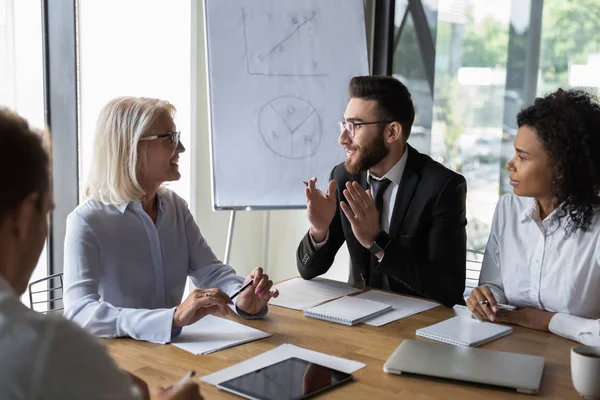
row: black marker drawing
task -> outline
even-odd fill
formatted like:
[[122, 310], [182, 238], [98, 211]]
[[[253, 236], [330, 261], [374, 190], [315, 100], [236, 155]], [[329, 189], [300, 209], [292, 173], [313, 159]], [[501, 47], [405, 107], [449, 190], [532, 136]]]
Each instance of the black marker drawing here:
[[297, 15], [285, 17], [275, 16], [275, 12], [267, 13], [255, 11], [251, 16], [242, 6], [242, 25], [247, 73], [251, 75], [282, 76], [329, 76], [320, 63], [322, 46], [318, 37], [317, 14], [314, 10], [308, 13], [298, 11]]
[[[280, 53], [285, 51], [283, 44], [291, 38], [301, 27], [310, 22], [316, 17], [314, 16], [309, 18], [305, 18], [303, 22], [298, 25], [290, 34], [278, 43], [270, 50], [268, 51], [266, 55], [258, 57], [261, 62], [279, 48]], [[297, 18], [294, 17], [292, 20], [292, 24], [297, 24], [298, 22]]]
[[264, 142], [272, 152], [282, 157], [290, 159], [299, 159], [309, 157], [316, 153], [320, 144], [322, 133], [322, 126], [319, 115], [313, 106], [307, 100], [293, 96], [282, 96], [267, 102], [261, 109], [258, 116], [259, 131]]

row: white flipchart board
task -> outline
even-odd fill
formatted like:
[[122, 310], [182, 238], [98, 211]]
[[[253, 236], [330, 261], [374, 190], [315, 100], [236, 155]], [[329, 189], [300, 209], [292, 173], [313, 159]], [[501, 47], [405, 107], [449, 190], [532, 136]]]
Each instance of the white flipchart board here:
[[350, 78], [357, 75], [368, 75], [368, 61], [363, 0], [205, 0], [205, 18], [209, 96], [213, 205], [214, 209], [272, 209], [305, 207], [304, 186], [302, 181], [314, 176], [318, 177], [319, 186], [325, 188], [331, 169], [344, 159], [344, 153], [337, 141], [339, 134], [337, 123], [342, 117], [348, 100], [347, 88]]

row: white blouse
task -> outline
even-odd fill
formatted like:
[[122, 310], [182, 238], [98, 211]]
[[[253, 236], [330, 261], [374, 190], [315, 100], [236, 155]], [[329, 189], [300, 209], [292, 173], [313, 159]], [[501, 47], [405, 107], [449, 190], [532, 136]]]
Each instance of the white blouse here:
[[508, 194], [501, 198], [496, 208], [490, 235], [484, 255], [479, 284], [488, 286], [498, 301], [511, 304], [520, 308], [527, 307], [537, 308], [556, 313], [550, 321], [549, 330], [556, 334], [589, 345], [600, 345], [600, 255], [599, 251], [600, 231], [600, 209], [596, 210], [588, 231], [578, 229], [568, 236], [564, 228], [567, 216], [558, 223], [552, 219], [557, 210], [540, 222], [538, 205], [534, 199]]
[[[166, 190], [158, 195], [158, 216], [155, 224], [144, 210], [139, 201], [122, 204], [118, 207], [89, 200], [73, 211], [67, 219], [64, 272], [65, 286], [64, 299], [65, 317], [75, 322], [96, 336], [109, 338], [127, 336], [137, 339], [160, 343], [170, 342], [172, 336], [179, 334], [180, 330], [171, 330], [175, 309], [181, 302], [188, 275], [197, 288], [218, 288], [230, 296], [242, 286], [244, 278], [237, 275], [231, 267], [222, 263], [215, 255], [201, 233], [185, 201], [172, 191]], [[235, 311], [245, 318], [259, 318], [267, 314], [267, 306], [256, 315], [248, 315], [235, 307]]]

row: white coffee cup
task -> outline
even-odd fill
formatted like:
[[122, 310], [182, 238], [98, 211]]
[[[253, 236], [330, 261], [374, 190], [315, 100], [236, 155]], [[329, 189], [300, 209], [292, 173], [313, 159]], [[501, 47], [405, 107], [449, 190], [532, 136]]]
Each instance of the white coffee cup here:
[[571, 373], [573, 384], [577, 392], [582, 396], [589, 399], [600, 399], [600, 346], [582, 346], [572, 347], [571, 354]]

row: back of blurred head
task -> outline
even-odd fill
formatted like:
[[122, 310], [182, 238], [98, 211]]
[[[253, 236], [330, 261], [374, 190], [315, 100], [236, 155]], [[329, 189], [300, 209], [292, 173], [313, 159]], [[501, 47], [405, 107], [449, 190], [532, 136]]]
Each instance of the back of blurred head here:
[[139, 139], [152, 130], [153, 126], [162, 118], [166, 117], [173, 118], [176, 110], [174, 106], [167, 101], [153, 98], [135, 97], [118, 97], [108, 102], [101, 111], [97, 121], [91, 166], [85, 190], [85, 196], [106, 204], [118, 205], [123, 203], [142, 200], [146, 194], [140, 183], [138, 174], [140, 165], [146, 162], [144, 155], [139, 152]]
[[50, 161], [40, 133], [32, 130], [24, 119], [4, 108], [0, 108], [0, 181], [5, 186], [0, 197], [0, 275], [7, 280], [18, 295], [24, 292], [32, 272], [36, 265], [48, 233], [48, 214], [53, 207], [50, 179]]

